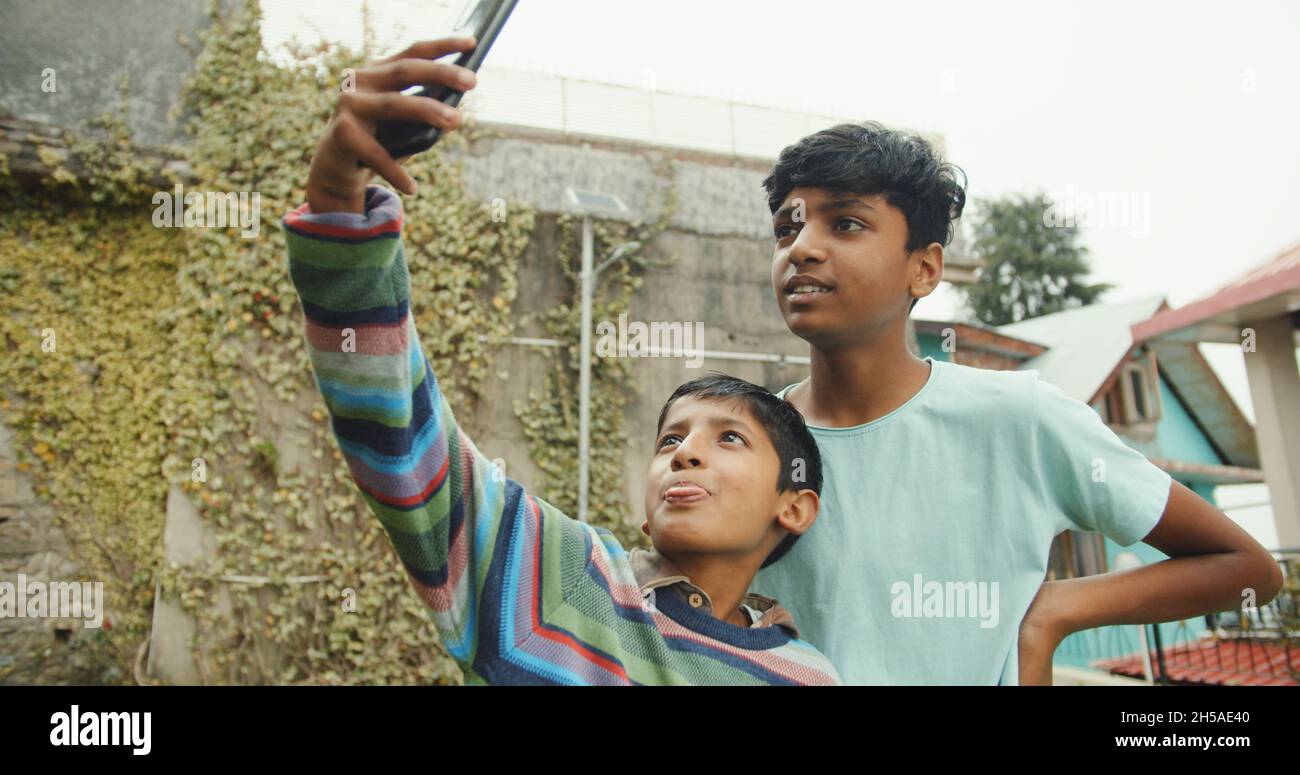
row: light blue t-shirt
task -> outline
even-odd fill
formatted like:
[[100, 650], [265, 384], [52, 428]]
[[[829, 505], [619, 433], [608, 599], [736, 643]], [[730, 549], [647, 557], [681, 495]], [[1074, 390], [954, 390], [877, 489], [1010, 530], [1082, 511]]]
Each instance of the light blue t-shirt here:
[[773, 596], [792, 612], [803, 637], [827, 654], [847, 684], [1018, 684], [1018, 627], [1046, 574], [1052, 538], [1067, 529], [1098, 531], [1126, 547], [1142, 539], [1155, 527], [1165, 508], [1172, 478], [1118, 438], [1093, 409], [1038, 378], [1037, 371], [992, 371], [927, 358], [932, 370], [922, 390], [893, 412], [866, 424], [844, 428], [810, 427], [822, 455], [824, 482], [818, 519], [781, 560], [758, 573], [750, 591]]

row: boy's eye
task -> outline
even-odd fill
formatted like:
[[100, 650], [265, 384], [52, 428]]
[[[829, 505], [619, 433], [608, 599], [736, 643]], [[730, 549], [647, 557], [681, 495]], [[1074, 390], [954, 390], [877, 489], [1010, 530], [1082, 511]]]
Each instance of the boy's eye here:
[[[659, 440], [656, 446], [656, 450], [660, 450], [674, 439], [681, 438], [675, 434], [667, 434]], [[733, 437], [741, 443], [748, 444], [742, 435], [734, 431], [725, 431], [720, 438], [725, 439], [729, 437]]]
[[851, 229], [841, 229], [848, 231], [859, 230], [866, 227], [864, 225], [852, 219], [847, 218], [843, 218], [836, 222], [837, 227], [847, 224], [857, 228]]
[[785, 230], [795, 228], [790, 224], [782, 224], [774, 227], [774, 235], [776, 239], [781, 239], [791, 234]]

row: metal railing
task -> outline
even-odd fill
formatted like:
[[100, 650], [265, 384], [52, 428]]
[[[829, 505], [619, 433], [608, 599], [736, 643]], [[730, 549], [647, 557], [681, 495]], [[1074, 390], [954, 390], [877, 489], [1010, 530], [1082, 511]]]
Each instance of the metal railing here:
[[[772, 160], [782, 148], [808, 134], [839, 123], [862, 120], [794, 107], [782, 108], [749, 104], [726, 98], [682, 94], [656, 88], [652, 80], [638, 87], [515, 69], [498, 64], [483, 67], [479, 75], [479, 87], [467, 95], [464, 108], [481, 121], [544, 128], [572, 134], [591, 135]], [[942, 145], [941, 138], [931, 136], [931, 140]]]
[[[1285, 579], [1281, 591], [1269, 603], [1205, 616], [1206, 631], [1198, 632], [1186, 621], [1169, 624], [1145, 626], [1152, 682], [1164, 685], [1199, 683], [1238, 685], [1266, 683], [1300, 683], [1300, 550], [1287, 549], [1274, 552]], [[1082, 632], [1069, 648], [1057, 651], [1064, 656], [1087, 657], [1093, 667], [1121, 674], [1142, 676], [1142, 647], [1137, 627], [1110, 627]]]

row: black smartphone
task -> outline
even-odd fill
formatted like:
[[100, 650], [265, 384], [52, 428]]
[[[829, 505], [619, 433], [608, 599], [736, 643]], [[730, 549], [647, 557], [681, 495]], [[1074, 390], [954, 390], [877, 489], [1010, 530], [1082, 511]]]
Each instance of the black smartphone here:
[[[455, 64], [477, 72], [496, 38], [516, 5], [518, 0], [464, 0], [453, 15], [454, 27], [443, 37], [460, 37], [472, 34], [477, 42], [475, 48], [457, 54]], [[378, 124], [375, 137], [394, 159], [401, 158], [425, 151], [436, 143], [442, 131], [439, 127], [416, 121], [383, 121]], [[464, 93], [447, 86], [420, 86], [404, 91], [405, 94], [432, 97], [451, 107], [458, 105]]]

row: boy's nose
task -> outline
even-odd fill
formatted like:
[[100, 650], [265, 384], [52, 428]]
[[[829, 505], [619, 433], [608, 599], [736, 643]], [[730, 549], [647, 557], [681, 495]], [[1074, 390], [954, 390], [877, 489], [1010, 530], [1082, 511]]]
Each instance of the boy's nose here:
[[700, 455], [695, 451], [689, 439], [682, 442], [675, 451], [671, 461], [672, 467], [674, 471], [690, 467], [698, 467], [703, 464]]
[[694, 457], [674, 457], [672, 468], [675, 471], [690, 467], [698, 467], [702, 464], [699, 459]]
[[825, 261], [826, 257], [825, 249], [814, 243], [812, 236], [805, 238], [805, 234], [811, 230], [806, 228], [799, 236], [788, 252], [787, 258], [793, 266], [798, 267], [811, 261], [820, 262]]

